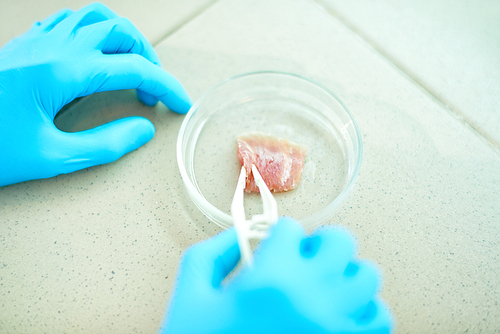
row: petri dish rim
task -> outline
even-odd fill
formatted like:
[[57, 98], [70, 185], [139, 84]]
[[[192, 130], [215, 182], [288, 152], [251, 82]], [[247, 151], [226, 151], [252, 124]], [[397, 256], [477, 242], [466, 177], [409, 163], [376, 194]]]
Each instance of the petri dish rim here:
[[[195, 116], [198, 109], [205, 101], [211, 97], [212, 93], [224, 86], [232, 82], [246, 77], [264, 75], [272, 75], [289, 77], [303, 81], [316, 87], [334, 99], [341, 107], [342, 112], [344, 112], [352, 126], [354, 136], [350, 138], [356, 147], [355, 156], [347, 157], [348, 171], [347, 182], [337, 197], [322, 209], [306, 217], [298, 220], [302, 225], [307, 228], [316, 226], [332, 218], [351, 191], [358, 177], [361, 166], [363, 151], [363, 147], [359, 128], [352, 114], [344, 103], [333, 92], [323, 85], [303, 76], [293, 73], [273, 71], [257, 71], [255, 72], [243, 73], [224, 80], [207, 91], [191, 108], [183, 121], [178, 135], [176, 149], [178, 165], [181, 175], [183, 181], [190, 197], [201, 212], [214, 222], [224, 228], [228, 228], [232, 226], [232, 220], [231, 215], [223, 212], [212, 204], [204, 197], [199, 188], [193, 180], [196, 180], [194, 169], [194, 160], [191, 159], [190, 163], [186, 164], [185, 155], [193, 157], [198, 137], [207, 119], [202, 120], [196, 127], [194, 135], [187, 133], [190, 123]], [[337, 129], [344, 135], [346, 135], [344, 129]], [[186, 134], [189, 135], [186, 140]]]

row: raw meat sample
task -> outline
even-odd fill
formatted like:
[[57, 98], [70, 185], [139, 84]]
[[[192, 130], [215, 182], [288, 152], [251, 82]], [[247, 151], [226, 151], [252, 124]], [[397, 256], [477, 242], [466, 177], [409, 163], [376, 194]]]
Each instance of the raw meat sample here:
[[245, 190], [248, 192], [259, 192], [254, 179], [251, 169], [252, 163], [256, 166], [263, 179], [270, 190], [276, 192], [281, 192], [291, 190], [296, 188], [301, 180], [306, 148], [302, 146], [292, 143], [285, 139], [258, 133], [252, 133], [237, 137], [237, 156], [241, 163], [245, 168], [247, 173], [246, 186]]

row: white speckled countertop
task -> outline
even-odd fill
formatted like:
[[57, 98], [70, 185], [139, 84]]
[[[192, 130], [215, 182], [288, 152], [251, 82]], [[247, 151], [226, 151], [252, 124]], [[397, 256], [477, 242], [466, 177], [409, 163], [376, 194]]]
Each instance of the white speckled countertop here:
[[[424, 0], [412, 4], [387, 0], [372, 1], [368, 6], [381, 15], [367, 15], [367, 1], [306, 0], [208, 1], [185, 1], [105, 2], [112, 10], [131, 19], [155, 46], [165, 69], [177, 76], [195, 101], [216, 83], [235, 74], [257, 70], [286, 70], [307, 76], [335, 91], [352, 112], [360, 128], [364, 146], [363, 163], [358, 181], [349, 199], [330, 223], [346, 225], [357, 236], [361, 255], [377, 262], [385, 275], [382, 294], [396, 315], [398, 333], [497, 333], [500, 327], [500, 178], [498, 66], [499, 47], [488, 43], [500, 30], [499, 21], [463, 19], [464, 12], [473, 18], [486, 13], [499, 13], [496, 2], [483, 0], [472, 8], [463, 0], [454, 3], [454, 11], [441, 20], [435, 11], [446, 11], [446, 6], [426, 6]], [[174, 282], [180, 253], [188, 246], [218, 233], [221, 229], [203, 216], [189, 199], [177, 169], [175, 143], [183, 118], [160, 105], [151, 109], [140, 104], [131, 90], [97, 94], [77, 101], [59, 115], [55, 122], [62, 130], [79, 131], [123, 116], [140, 115], [152, 120], [157, 132], [151, 142], [113, 163], [45, 180], [33, 181], [0, 188], [0, 333], [152, 333], [158, 329]], [[30, 24], [61, 8], [63, 1], [51, 0], [43, 9], [35, 2], [27, 0], [2, 6], [0, 45], [29, 28]], [[474, 68], [488, 68], [489, 77], [476, 71], [469, 83], [467, 71], [452, 71], [462, 65], [462, 59], [474, 59]], [[463, 58], [447, 53], [457, 45], [468, 45], [472, 39], [484, 49], [465, 48]], [[421, 23], [427, 7], [437, 17], [424, 24], [408, 25], [407, 21]], [[451, 47], [432, 48], [436, 35]], [[74, 0], [71, 7], [76, 10], [88, 2]], [[436, 66], [436, 58], [446, 59], [446, 66]], [[420, 57], [407, 50], [423, 50]], [[497, 59], [488, 65], [485, 59]]]

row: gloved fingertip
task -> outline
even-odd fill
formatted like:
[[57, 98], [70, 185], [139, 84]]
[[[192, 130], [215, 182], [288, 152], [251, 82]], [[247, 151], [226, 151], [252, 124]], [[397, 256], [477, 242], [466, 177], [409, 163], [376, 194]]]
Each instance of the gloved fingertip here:
[[283, 217], [280, 217], [277, 223], [273, 226], [272, 231], [277, 230], [294, 230], [303, 234], [306, 233], [304, 229], [297, 220], [291, 217], [285, 216], [281, 216]]
[[175, 112], [180, 114], [184, 114], [188, 113], [191, 108], [193, 103], [192, 102], [190, 98], [186, 95], [175, 104], [175, 106], [169, 107], [169, 108]]
[[298, 221], [294, 218], [287, 216], [283, 216], [278, 219], [278, 223], [285, 224], [294, 224], [299, 225]]
[[191, 108], [193, 104], [192, 101], [187, 94], [186, 95], [183, 99], [179, 109], [177, 112], [183, 114], [184, 114], [188, 113]]
[[190, 98], [186, 92], [182, 88], [182, 90], [179, 89], [175, 97], [168, 95], [162, 97], [161, 100], [169, 109], [177, 113], [182, 114], [186, 114], [191, 108], [193, 104]]
[[294, 219], [289, 217], [281, 217], [275, 225], [271, 227], [268, 238], [264, 239], [261, 244], [261, 245], [257, 251], [257, 253], [262, 253], [266, 252], [270, 248], [284, 248], [290, 251], [300, 251], [300, 244], [301, 240], [305, 237], [305, 231], [301, 225]]
[[141, 117], [137, 117], [135, 122], [137, 122], [135, 131], [138, 135], [135, 143], [136, 145], [135, 149], [141, 146], [142, 146], [151, 140], [154, 136], [155, 132], [155, 128], [151, 121], [145, 118]]
[[383, 301], [377, 296], [367, 304], [365, 308], [360, 309], [360, 313], [354, 316], [357, 325], [366, 330], [366, 332], [389, 333], [395, 331], [396, 327], [395, 319], [391, 311]]
[[187, 276], [195, 278], [202, 284], [206, 284], [212, 288], [218, 288], [225, 278], [234, 268], [237, 264], [240, 258], [240, 253], [238, 245], [237, 236], [234, 227], [221, 232], [213, 237], [196, 244], [190, 247], [184, 252], [181, 268], [182, 273]]

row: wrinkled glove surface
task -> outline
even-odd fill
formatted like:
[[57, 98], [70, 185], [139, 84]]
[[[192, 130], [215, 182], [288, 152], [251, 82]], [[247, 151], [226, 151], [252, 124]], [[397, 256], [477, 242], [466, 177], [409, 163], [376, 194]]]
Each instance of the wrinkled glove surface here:
[[61, 108], [76, 98], [104, 91], [127, 89], [137, 89], [139, 99], [151, 107], [160, 101], [175, 112], [186, 113], [192, 105], [189, 97], [179, 82], [161, 68], [159, 60], [151, 45], [130, 21], [117, 15], [101, 4], [93, 4], [75, 12], [64, 10], [41, 22], [36, 23], [29, 32], [7, 44], [0, 52], [0, 186], [33, 179], [46, 178], [113, 161], [148, 142], [154, 136], [154, 128], [151, 122], [142, 117], [128, 117], [83, 132], [69, 133], [58, 130], [53, 123], [54, 118]]
[[253, 268], [244, 268], [234, 277], [224, 281], [227, 275], [235, 268], [240, 256], [235, 230], [231, 229], [188, 249], [183, 258], [177, 283], [162, 332], [170, 334], [187, 333], [193, 334], [210, 333], [299, 333], [316, 334], [339, 333], [390, 333], [393, 322], [389, 311], [377, 294], [380, 278], [377, 270], [371, 263], [354, 259], [355, 247], [352, 237], [343, 230], [335, 228], [322, 228], [308, 237], [304, 231], [293, 219], [283, 218], [273, 227], [269, 238], [263, 241], [257, 252]]

